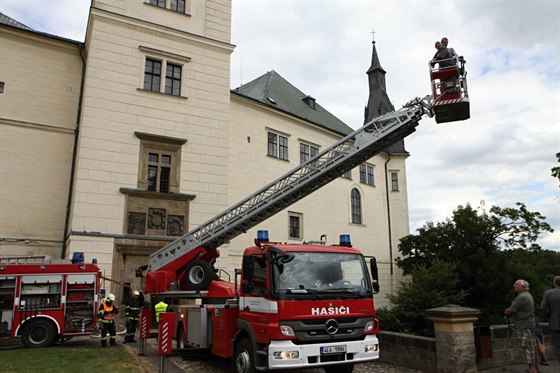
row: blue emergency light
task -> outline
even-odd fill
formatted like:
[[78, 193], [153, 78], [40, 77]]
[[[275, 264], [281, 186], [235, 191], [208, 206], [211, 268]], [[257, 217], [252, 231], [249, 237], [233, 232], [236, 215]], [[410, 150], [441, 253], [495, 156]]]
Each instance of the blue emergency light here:
[[350, 235], [348, 234], [342, 234], [340, 235], [339, 244], [340, 246], [351, 247], [352, 247]]
[[267, 230], [259, 230], [258, 229], [257, 234], [256, 242], [261, 242], [261, 243], [265, 242], [269, 242], [269, 234]]

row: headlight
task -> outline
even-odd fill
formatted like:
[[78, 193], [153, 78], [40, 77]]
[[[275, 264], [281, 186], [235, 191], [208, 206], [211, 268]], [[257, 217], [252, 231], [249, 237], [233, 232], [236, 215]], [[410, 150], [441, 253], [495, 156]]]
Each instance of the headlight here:
[[364, 331], [367, 332], [368, 332], [374, 329], [374, 326], [375, 324], [373, 320], [372, 321], [368, 321], [365, 326]]
[[299, 352], [297, 351], [278, 351], [273, 353], [274, 358], [277, 359], [281, 360], [298, 359], [299, 357]]
[[366, 345], [365, 348], [365, 353], [369, 353], [374, 352], [378, 350], [378, 345], [376, 344], [372, 344], [374, 345]]
[[295, 336], [295, 333], [292, 327], [287, 325], [279, 325], [281, 333], [285, 336]]

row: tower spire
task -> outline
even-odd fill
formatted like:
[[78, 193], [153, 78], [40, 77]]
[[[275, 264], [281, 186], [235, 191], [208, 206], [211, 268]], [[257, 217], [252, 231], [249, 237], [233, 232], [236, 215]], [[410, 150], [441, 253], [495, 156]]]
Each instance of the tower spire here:
[[[365, 123], [378, 116], [394, 110], [394, 108], [386, 92], [385, 76], [386, 72], [381, 66], [376, 48], [376, 43], [374, 39], [372, 42], [372, 50], [371, 65], [367, 72], [369, 84], [369, 96], [368, 103], [366, 107], [364, 124]], [[375, 33], [373, 30], [371, 34]]]

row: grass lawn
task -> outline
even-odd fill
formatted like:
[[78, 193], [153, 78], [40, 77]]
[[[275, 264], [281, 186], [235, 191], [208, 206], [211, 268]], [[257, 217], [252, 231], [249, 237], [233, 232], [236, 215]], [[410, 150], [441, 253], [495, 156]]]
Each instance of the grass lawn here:
[[71, 373], [78, 372], [82, 373], [119, 372], [142, 373], [143, 369], [139, 366], [139, 362], [130, 354], [122, 344], [113, 347], [101, 348], [99, 340], [92, 340], [88, 337], [79, 337], [64, 343], [45, 348], [21, 348], [5, 350], [0, 350], [0, 372], [13, 373], [46, 373], [51, 372], [55, 373], [67, 372]]

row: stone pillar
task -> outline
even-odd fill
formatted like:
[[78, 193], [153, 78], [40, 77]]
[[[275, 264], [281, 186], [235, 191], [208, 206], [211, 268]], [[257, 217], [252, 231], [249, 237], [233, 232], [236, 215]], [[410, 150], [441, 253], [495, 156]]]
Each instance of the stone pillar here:
[[447, 305], [440, 307], [426, 310], [429, 319], [434, 322], [436, 345], [437, 373], [474, 373], [478, 372], [476, 362], [476, 352], [474, 340], [473, 324], [478, 318], [481, 312], [476, 309], [468, 308], [456, 305]]

